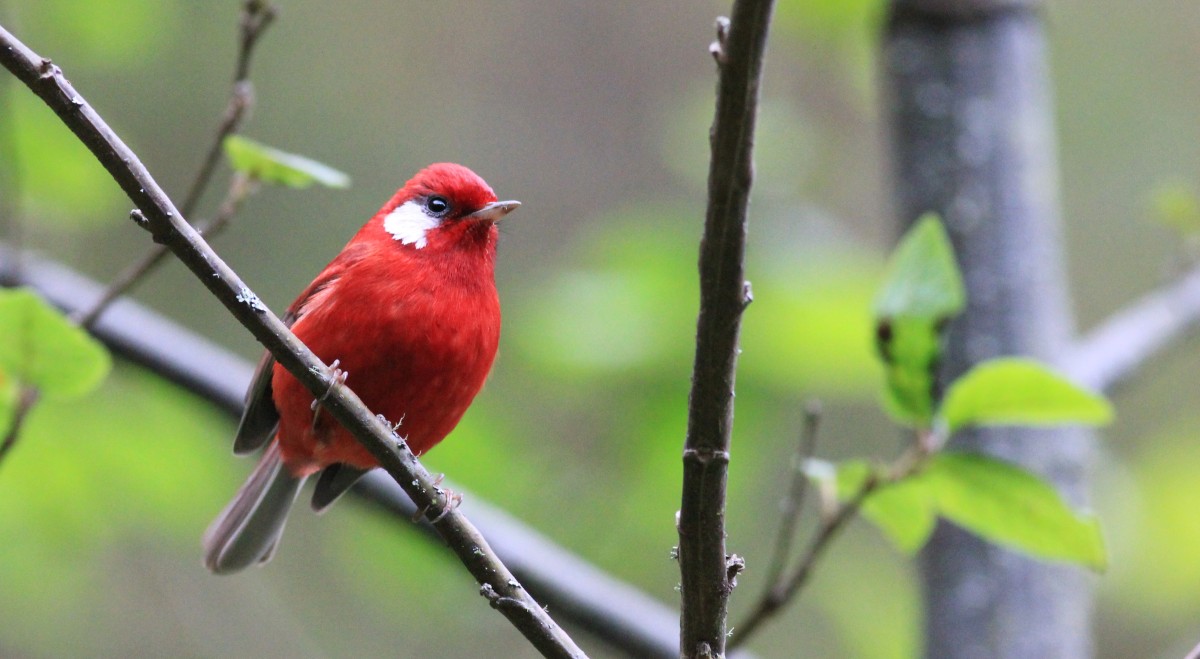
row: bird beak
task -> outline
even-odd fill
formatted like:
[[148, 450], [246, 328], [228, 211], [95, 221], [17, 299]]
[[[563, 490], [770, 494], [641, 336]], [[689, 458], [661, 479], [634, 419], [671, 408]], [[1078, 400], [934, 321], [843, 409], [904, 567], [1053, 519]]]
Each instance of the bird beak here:
[[496, 222], [520, 206], [521, 202], [513, 200], [499, 201], [488, 204], [476, 211], [464, 217], [464, 219], [474, 221], [485, 221]]

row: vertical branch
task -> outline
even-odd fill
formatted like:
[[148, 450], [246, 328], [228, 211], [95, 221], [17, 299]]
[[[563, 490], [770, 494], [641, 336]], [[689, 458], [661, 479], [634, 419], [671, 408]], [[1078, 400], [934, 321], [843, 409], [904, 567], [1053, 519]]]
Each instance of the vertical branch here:
[[712, 130], [708, 205], [699, 261], [701, 295], [697, 331], [697, 345], [689, 407], [687, 435], [683, 455], [683, 492], [678, 522], [682, 604], [681, 617], [681, 657], [717, 657], [725, 655], [727, 601], [741, 560], [726, 556], [724, 518], [726, 481], [733, 416], [733, 396], [741, 314], [751, 299], [748, 282], [744, 280], [744, 252], [748, 199], [752, 181], [752, 146], [759, 84], [773, 0], [735, 0], [731, 19], [718, 20], [718, 37], [711, 49], [718, 66], [716, 113]]
[[[648, 659], [678, 658], [678, 611], [625, 582], [617, 580], [474, 493], [464, 492], [457, 483], [442, 483], [465, 497], [459, 510], [472, 520], [527, 590], [551, 612], [612, 646], [615, 654]], [[117, 355], [197, 396], [236, 421], [241, 416], [246, 389], [255, 366], [127, 298], [113, 307], [96, 326], [93, 335]], [[0, 286], [27, 286], [68, 314], [88, 306], [104, 287], [57, 262], [26, 253], [24, 266], [19, 272], [11, 268], [17, 256], [0, 242]], [[400, 533], [417, 530], [431, 540], [437, 535], [429, 523], [411, 524], [418, 508], [389, 476], [377, 470], [366, 475], [349, 493], [388, 514]]]
[[[1052, 115], [1043, 28], [1037, 0], [894, 0], [884, 51], [895, 167], [898, 231], [928, 210], [943, 216], [962, 268], [969, 303], [965, 313], [949, 325], [940, 382], [944, 385], [981, 360], [1004, 355], [1026, 355], [1053, 362], [1069, 348], [1073, 325], [1063, 270]], [[1090, 587], [1081, 569], [1043, 563], [990, 544], [943, 522], [920, 557], [926, 610], [926, 655], [932, 656], [1089, 658]], [[1091, 446], [1088, 432], [1076, 429], [1039, 430], [1008, 428], [972, 430], [957, 437], [955, 445], [1013, 461], [1051, 480], [1070, 501], [1081, 504]]]

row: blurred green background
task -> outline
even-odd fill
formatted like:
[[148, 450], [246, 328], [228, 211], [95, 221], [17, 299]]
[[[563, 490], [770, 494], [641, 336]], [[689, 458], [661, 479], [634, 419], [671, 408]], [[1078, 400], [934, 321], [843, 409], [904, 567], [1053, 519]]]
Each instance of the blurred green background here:
[[[675, 607], [677, 568], [670, 560], [696, 307], [695, 259], [702, 218], [714, 71], [706, 49], [726, 2], [396, 2], [277, 0], [282, 13], [261, 46], [254, 69], [258, 103], [246, 135], [329, 163], [354, 177], [351, 190], [264, 191], [214, 246], [270, 306], [281, 310], [405, 178], [430, 161], [459, 160], [525, 206], [504, 225], [498, 276], [506, 317], [501, 356], [488, 386], [451, 439], [428, 456], [428, 466], [510, 511], [583, 556]], [[0, 468], [0, 656], [531, 656], [522, 638], [478, 596], [469, 576], [445, 552], [401, 526], [347, 502], [319, 519], [300, 508], [273, 563], [233, 578], [213, 578], [200, 566], [199, 535], [252, 466], [230, 455], [231, 420], [139, 369], [122, 365], [92, 397], [36, 407], [19, 447]], [[805, 399], [825, 400], [821, 455], [891, 455], [900, 440], [876, 405], [880, 378], [869, 351], [868, 306], [894, 230], [875, 56], [882, 0], [782, 0], [768, 57], [748, 267], [756, 298], [745, 319], [729, 511], [730, 547], [749, 563], [733, 601], [733, 622], [759, 590]], [[1084, 328], [1172, 274], [1179, 240], [1153, 220], [1151, 196], [1164, 183], [1200, 190], [1199, 3], [1060, 0], [1048, 8], [1069, 264], [1077, 310]], [[1103, 435], [1093, 490], [1112, 553], [1111, 571], [1096, 579], [1099, 656], [1179, 657], [1200, 635], [1200, 468], [1199, 350], [1192, 342], [1118, 396], [1119, 422]], [[182, 196], [227, 100], [240, 3], [230, 0], [0, 0], [0, 22], [60, 66], [176, 199]], [[130, 204], [53, 115], [6, 74], [0, 77], [0, 202], [7, 235], [102, 280], [148, 248], [148, 237], [124, 220]], [[752, 644], [763, 656], [908, 657], [919, 654], [920, 610], [912, 566], [864, 524], [856, 524], [822, 565], [810, 591]], [[260, 348], [182, 268], [172, 263], [137, 292], [138, 299], [252, 360]], [[223, 192], [222, 173], [199, 215], [210, 215]]]

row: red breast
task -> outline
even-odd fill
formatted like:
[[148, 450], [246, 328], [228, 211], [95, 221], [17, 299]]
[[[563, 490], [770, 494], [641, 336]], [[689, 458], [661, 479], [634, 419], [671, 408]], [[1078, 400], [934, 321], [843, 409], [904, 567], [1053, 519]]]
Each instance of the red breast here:
[[[355, 236], [292, 305], [293, 332], [327, 364], [337, 359], [349, 385], [372, 411], [389, 419], [418, 455], [440, 442], [454, 427], [484, 383], [496, 355], [502, 321], [494, 279], [494, 265], [498, 232], [494, 222], [520, 204], [499, 201], [485, 181], [463, 166], [443, 163], [427, 167], [406, 183]], [[378, 466], [374, 458], [325, 411], [313, 417], [313, 396], [279, 365], [275, 366], [272, 382], [274, 400], [280, 415], [278, 437], [285, 465], [297, 476], [310, 474], [331, 463], [344, 462], [363, 469]]]

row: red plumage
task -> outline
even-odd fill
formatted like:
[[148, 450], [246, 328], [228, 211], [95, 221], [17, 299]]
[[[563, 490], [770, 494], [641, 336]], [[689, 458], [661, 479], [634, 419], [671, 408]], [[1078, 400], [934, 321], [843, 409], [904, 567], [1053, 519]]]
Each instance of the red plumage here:
[[[494, 222], [520, 204], [497, 201], [490, 187], [472, 171], [459, 165], [443, 163], [427, 167], [411, 179], [371, 218], [293, 303], [285, 317], [295, 334], [327, 364], [337, 359], [347, 384], [372, 411], [390, 420], [418, 456], [437, 444], [453, 429], [483, 385], [497, 352], [501, 315], [493, 275], [498, 231]], [[269, 443], [261, 462], [242, 489], [205, 535], [206, 565], [215, 572], [230, 572], [270, 558], [289, 508], [305, 477], [325, 469], [314, 496], [314, 507], [324, 508], [366, 470], [378, 466], [374, 457], [324, 410], [313, 411], [313, 394], [266, 354], [247, 396], [247, 404], [234, 449], [241, 453]]]

